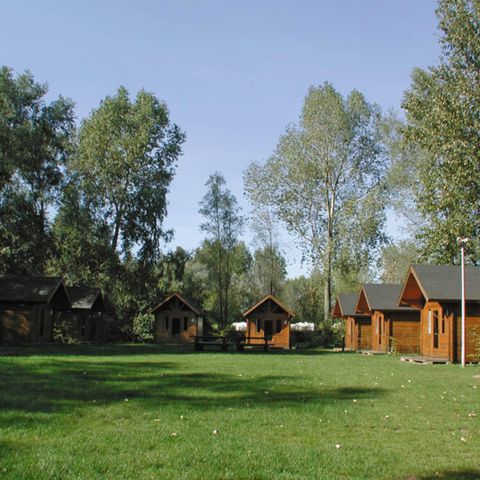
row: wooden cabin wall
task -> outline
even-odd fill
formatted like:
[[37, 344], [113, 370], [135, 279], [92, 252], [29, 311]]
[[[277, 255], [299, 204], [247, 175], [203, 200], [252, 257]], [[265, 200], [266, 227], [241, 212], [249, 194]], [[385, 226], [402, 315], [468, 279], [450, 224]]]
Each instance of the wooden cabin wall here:
[[370, 317], [366, 318], [358, 318], [357, 321], [358, 326], [359, 346], [360, 350], [367, 350], [371, 349], [371, 330], [372, 332], [371, 322], [372, 322]]
[[11, 344], [15, 344], [45, 342], [51, 342], [53, 338], [53, 316], [49, 304], [24, 305], [12, 304], [0, 305], [0, 321], [1, 325], [0, 332], [0, 343]]
[[[442, 306], [439, 302], [427, 302], [421, 312], [421, 354], [426, 357], [438, 358], [452, 361], [453, 357], [453, 345], [452, 340], [454, 333], [452, 312], [446, 305]], [[436, 346], [434, 339], [435, 335], [434, 330], [434, 321], [438, 317], [438, 337]], [[432, 312], [432, 319], [429, 321], [430, 311]]]
[[388, 316], [389, 324], [389, 336], [395, 340], [397, 353], [411, 353], [420, 354], [420, 311], [417, 312], [393, 312]]
[[399, 353], [420, 353], [421, 348], [420, 343], [420, 311], [406, 312], [398, 311], [382, 312], [376, 310], [372, 316], [372, 350], [386, 352], [390, 350], [392, 337], [395, 341], [396, 349]]
[[72, 340], [77, 341], [96, 342], [100, 342], [104, 340], [104, 322], [102, 316], [89, 310], [81, 309], [72, 309], [67, 311], [63, 311], [58, 314], [55, 320], [55, 339], [61, 341], [67, 341]]
[[[290, 319], [288, 314], [283, 312], [261, 312], [255, 311], [246, 319], [247, 325], [246, 336], [254, 339], [248, 341], [253, 344], [264, 342], [260, 338], [265, 337], [265, 331], [264, 329], [265, 321], [273, 321], [273, 331], [272, 338], [268, 343], [271, 347], [286, 348], [290, 348]], [[277, 325], [281, 325], [279, 333], [277, 331]], [[257, 320], [261, 321], [260, 322], [257, 329]], [[259, 339], [257, 342], [255, 338]]]
[[375, 310], [371, 318], [371, 349], [375, 351], [387, 351], [388, 342], [385, 340], [389, 337], [385, 334], [386, 324], [385, 317], [383, 313]]
[[[478, 354], [477, 347], [478, 349], [477, 340], [475, 339], [474, 330], [476, 330], [480, 335], [480, 305], [476, 304], [467, 304], [466, 307], [465, 330], [465, 352], [466, 362], [479, 361], [474, 357]], [[449, 308], [453, 315], [452, 323], [453, 337], [451, 342], [453, 347], [449, 357], [452, 362], [461, 362], [461, 326], [462, 322], [461, 315], [461, 304], [453, 305], [446, 306], [446, 310]]]
[[356, 350], [358, 345], [357, 338], [358, 332], [355, 323], [355, 319], [352, 317], [345, 317], [345, 350]]
[[[176, 342], [181, 343], [194, 343], [194, 338], [197, 334], [197, 324], [198, 320], [196, 314], [192, 311], [173, 308], [167, 308], [155, 311], [155, 317], [154, 338], [156, 343]], [[180, 333], [176, 335], [172, 335], [172, 321], [176, 318], [180, 319]], [[184, 322], [187, 318], [187, 330], [184, 330]], [[168, 317], [168, 328], [166, 328], [166, 320]]]

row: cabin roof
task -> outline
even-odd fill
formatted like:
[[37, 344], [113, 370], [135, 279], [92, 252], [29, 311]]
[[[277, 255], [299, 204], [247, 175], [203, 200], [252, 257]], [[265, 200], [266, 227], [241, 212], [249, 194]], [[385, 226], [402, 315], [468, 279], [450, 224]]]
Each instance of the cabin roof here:
[[268, 301], [272, 301], [291, 317], [293, 317], [294, 313], [286, 306], [275, 297], [272, 295], [268, 295], [265, 297], [245, 312], [243, 313], [243, 317], [247, 316], [257, 309], [263, 304]]
[[67, 287], [67, 291], [71, 301], [72, 308], [77, 309], [85, 309], [89, 310], [93, 308], [96, 303], [99, 308], [103, 308], [103, 301], [101, 291], [99, 288], [95, 288], [82, 286], [76, 287]]
[[36, 277], [20, 275], [6, 274], [0, 274], [0, 301], [7, 302], [32, 303], [49, 303], [55, 294], [60, 289], [64, 291], [70, 304], [70, 300], [61, 277], [54, 277], [40, 276]]
[[409, 307], [400, 306], [398, 301], [402, 288], [402, 284], [373, 284], [369, 283], [362, 286], [362, 289], [356, 309], [358, 311], [362, 295], [366, 300], [370, 312], [377, 311], [413, 311], [417, 309]]
[[[426, 301], [461, 301], [461, 265], [412, 265], [407, 276], [407, 281], [411, 274], [415, 279], [418, 286]], [[480, 301], [480, 267], [476, 266], [468, 265], [465, 268], [465, 283], [466, 297], [467, 301]], [[402, 289], [401, 295], [399, 299], [401, 301], [404, 294], [406, 281]]]
[[338, 294], [333, 313], [333, 317], [354, 316], [359, 316], [356, 312], [356, 308], [358, 300], [359, 294], [357, 293], [342, 293]]
[[174, 298], [176, 298], [188, 307], [192, 311], [197, 315], [201, 315], [201, 311], [196, 305], [193, 301], [182, 295], [177, 292], [174, 292], [166, 298], [155, 307], [152, 309], [152, 313], [153, 313], [164, 306]]

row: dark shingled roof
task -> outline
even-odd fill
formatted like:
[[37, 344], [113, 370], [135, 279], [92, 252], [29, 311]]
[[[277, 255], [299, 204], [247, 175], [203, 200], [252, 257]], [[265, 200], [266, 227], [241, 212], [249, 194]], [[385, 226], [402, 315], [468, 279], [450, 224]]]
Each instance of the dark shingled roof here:
[[417, 309], [409, 307], [398, 306], [399, 299], [403, 286], [400, 284], [363, 284], [363, 291], [371, 311], [379, 310], [380, 311], [413, 311]]
[[[412, 265], [411, 269], [427, 301], [435, 300], [440, 301], [461, 301], [461, 267], [458, 265]], [[466, 290], [466, 299], [472, 301], [480, 301], [480, 267], [468, 265], [465, 268]]]
[[49, 302], [52, 297], [57, 290], [64, 283], [61, 277], [34, 277], [18, 275], [0, 274], [0, 301], [7, 302], [34, 303], [44, 303]]
[[359, 293], [343, 293], [337, 295], [337, 301], [339, 305], [342, 316], [356, 316], [356, 306], [358, 301]]
[[77, 309], [87, 309], [89, 310], [93, 308], [95, 303], [99, 297], [101, 302], [101, 289], [81, 286], [79, 287], [67, 287], [67, 291], [71, 300], [72, 308]]

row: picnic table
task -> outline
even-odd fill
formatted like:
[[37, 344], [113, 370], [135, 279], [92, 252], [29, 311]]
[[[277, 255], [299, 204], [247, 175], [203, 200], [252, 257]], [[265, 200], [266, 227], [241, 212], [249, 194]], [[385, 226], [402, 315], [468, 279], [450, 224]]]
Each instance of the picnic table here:
[[194, 337], [194, 351], [203, 351], [205, 347], [214, 349], [218, 349], [221, 351], [227, 351], [229, 346], [233, 347], [238, 351], [244, 351], [247, 346], [249, 349], [260, 348], [266, 351], [269, 347], [268, 338], [262, 337], [241, 337], [234, 339], [219, 335], [203, 335]]

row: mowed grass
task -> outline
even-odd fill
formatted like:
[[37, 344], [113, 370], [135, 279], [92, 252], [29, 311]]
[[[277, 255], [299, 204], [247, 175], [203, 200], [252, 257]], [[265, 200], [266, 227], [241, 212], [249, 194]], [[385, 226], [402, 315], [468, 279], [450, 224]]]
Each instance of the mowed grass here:
[[458, 366], [421, 366], [401, 363], [398, 357], [382, 356], [373, 357], [320, 351], [236, 353], [194, 353], [189, 349], [126, 345], [122, 346], [93, 346], [10, 348], [17, 356], [0, 356], [0, 478], [25, 479], [308, 479], [476, 479], [480, 478], [480, 368], [472, 366], [462, 369]]

